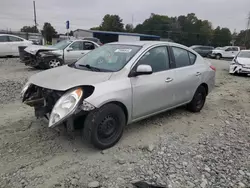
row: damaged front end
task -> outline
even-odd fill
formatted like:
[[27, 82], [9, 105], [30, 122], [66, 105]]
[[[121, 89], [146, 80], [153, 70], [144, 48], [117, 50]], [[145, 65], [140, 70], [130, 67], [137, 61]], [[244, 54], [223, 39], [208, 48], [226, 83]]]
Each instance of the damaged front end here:
[[59, 50], [52, 48], [41, 46], [32, 46], [24, 49], [25, 58], [22, 58], [22, 62], [25, 63], [26, 66], [29, 66], [37, 68], [41, 68], [45, 69], [50, 68], [49, 65], [49, 61], [54, 58], [54, 59], [58, 59], [58, 62], [60, 62], [60, 66], [63, 62], [63, 52], [62, 52]]
[[58, 91], [37, 86], [33, 84], [27, 83], [24, 87], [21, 93], [23, 103], [32, 107], [34, 107], [36, 118], [40, 118], [44, 117], [49, 120], [49, 127], [53, 128], [58, 125], [64, 123], [67, 127], [67, 129], [74, 130], [74, 120], [78, 117], [86, 115], [87, 113], [95, 108], [94, 106], [83, 100], [87, 97], [95, 90], [92, 86], [80, 87], [73, 88], [66, 91]]
[[243, 64], [239, 63], [237, 59], [233, 59], [233, 60], [230, 65], [229, 72], [231, 74], [237, 74], [235, 73], [240, 74], [250, 74], [250, 66], [248, 65]]

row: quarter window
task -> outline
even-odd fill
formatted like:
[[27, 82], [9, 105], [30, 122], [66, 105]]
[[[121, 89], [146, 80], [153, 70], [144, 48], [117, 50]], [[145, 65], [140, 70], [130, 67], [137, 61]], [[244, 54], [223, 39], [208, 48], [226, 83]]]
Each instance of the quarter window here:
[[176, 68], [188, 66], [190, 65], [189, 52], [187, 50], [180, 48], [176, 47], [172, 47], [173, 52], [175, 60], [176, 66]]
[[191, 65], [195, 63], [196, 59], [196, 55], [190, 52], [188, 52]]
[[0, 36], [0, 42], [8, 42], [8, 37], [6, 36]]
[[168, 54], [167, 47], [163, 46], [159, 47], [157, 47], [150, 50], [144, 54], [142, 58], [139, 60], [138, 65], [144, 64], [146, 65], [150, 65], [152, 68], [153, 72], [158, 72], [163, 71], [169, 69], [169, 58]]

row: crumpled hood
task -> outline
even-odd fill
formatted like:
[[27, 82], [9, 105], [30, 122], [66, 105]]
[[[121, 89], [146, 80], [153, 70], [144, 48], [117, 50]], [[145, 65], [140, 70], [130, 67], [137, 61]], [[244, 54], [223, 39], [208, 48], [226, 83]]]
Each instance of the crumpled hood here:
[[32, 76], [30, 78], [28, 82], [41, 87], [54, 90], [64, 91], [77, 86], [86, 85], [93, 85], [107, 80], [111, 77], [112, 73], [108, 72], [97, 72], [79, 69], [72, 68], [67, 65], [43, 71]]
[[241, 64], [248, 65], [250, 65], [250, 58], [247, 58], [237, 57], [237, 61]]
[[62, 56], [63, 54], [63, 50], [53, 50], [51, 51], [50, 49], [49, 51], [45, 51], [38, 53], [41, 55], [48, 56], [46, 55], [51, 56], [49, 55]]
[[48, 46], [36, 45], [32, 45], [30, 46], [29, 46], [24, 49], [25, 51], [34, 55], [36, 55], [36, 53], [40, 50], [56, 50], [58, 49], [54, 48]]

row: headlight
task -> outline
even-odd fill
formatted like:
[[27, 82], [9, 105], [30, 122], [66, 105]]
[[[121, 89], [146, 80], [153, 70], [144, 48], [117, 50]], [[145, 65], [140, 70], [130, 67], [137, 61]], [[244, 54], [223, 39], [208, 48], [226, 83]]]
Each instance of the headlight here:
[[51, 113], [49, 121], [49, 127], [53, 127], [60, 122], [65, 119], [73, 113], [77, 107], [79, 103], [79, 102], [83, 95], [83, 90], [80, 88], [75, 89], [71, 90], [63, 95], [56, 103]]
[[24, 96], [24, 95], [28, 89], [30, 85], [31, 84], [27, 82], [23, 87], [21, 93], [21, 98], [25, 97]]

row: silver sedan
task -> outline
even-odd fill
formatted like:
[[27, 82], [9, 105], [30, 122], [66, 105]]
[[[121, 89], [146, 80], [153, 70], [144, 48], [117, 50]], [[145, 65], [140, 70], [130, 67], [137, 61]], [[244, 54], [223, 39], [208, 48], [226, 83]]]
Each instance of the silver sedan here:
[[106, 44], [88, 53], [72, 65], [67, 65], [41, 72], [32, 76], [22, 90], [22, 99], [25, 104], [34, 107], [36, 117], [47, 117], [49, 121], [49, 127], [64, 127], [69, 131], [77, 127], [82, 127], [82, 134], [85, 139], [99, 149], [103, 149], [111, 147], [117, 143], [121, 137], [123, 132], [124, 126], [162, 112], [184, 105], [192, 112], [199, 112], [203, 107], [207, 96], [211, 91], [215, 84], [215, 69], [211, 64], [190, 48], [179, 44], [166, 42], [152, 41], [140, 41], [136, 42], [121, 43], [121, 42]]

